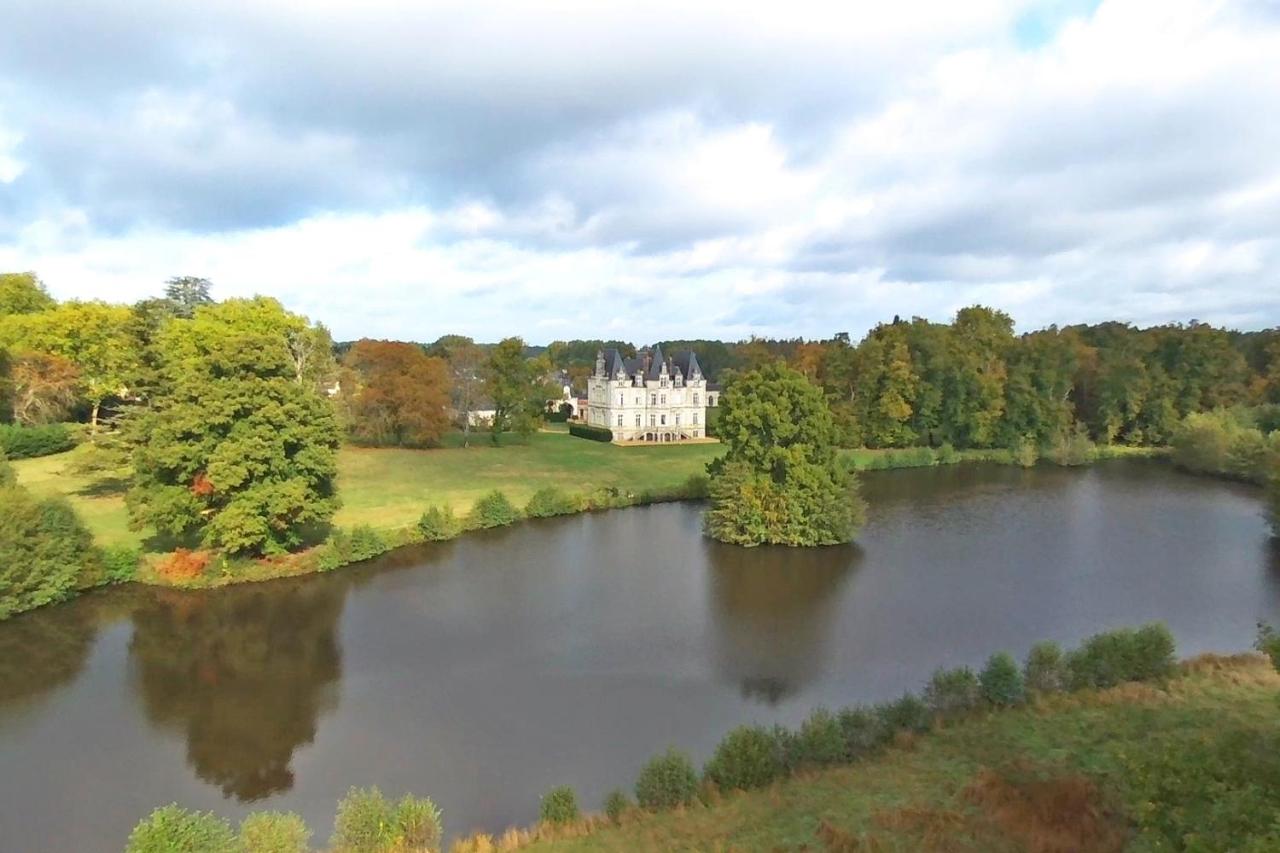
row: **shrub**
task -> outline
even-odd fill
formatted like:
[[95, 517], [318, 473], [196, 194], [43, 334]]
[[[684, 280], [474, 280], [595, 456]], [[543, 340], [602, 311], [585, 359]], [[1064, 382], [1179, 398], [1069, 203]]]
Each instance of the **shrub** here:
[[1224, 411], [1191, 413], [1185, 417], [1174, 432], [1171, 443], [1173, 460], [1176, 465], [1190, 471], [1200, 473], [1224, 473], [1227, 469], [1227, 460], [1234, 436], [1239, 428], [1234, 419]]
[[0, 447], [0, 489], [15, 485], [16, 483], [16, 472], [8, 461], [6, 456]]
[[1258, 630], [1254, 648], [1268, 656], [1274, 668], [1280, 672], [1280, 634], [1270, 625], [1259, 622], [1257, 628]]
[[579, 510], [579, 501], [556, 486], [546, 486], [534, 493], [525, 508], [525, 515], [530, 518], [544, 518], [572, 514]]
[[431, 800], [407, 795], [397, 804], [386, 799], [377, 787], [365, 789], [352, 788], [339, 804], [331, 845], [336, 853], [388, 853], [402, 849], [419, 850], [438, 850], [441, 836], [440, 813]]
[[360, 562], [372, 559], [385, 553], [390, 550], [390, 545], [379, 531], [368, 525], [359, 525], [352, 529], [350, 540], [350, 562]]
[[1112, 687], [1123, 682], [1161, 678], [1171, 673], [1174, 663], [1174, 645], [1172, 636], [1163, 624], [1153, 623], [1136, 630], [1126, 628], [1100, 633], [1090, 638], [1079, 648], [1066, 656], [1069, 684], [1072, 689]]
[[981, 690], [978, 677], [968, 666], [949, 669], [939, 669], [935, 671], [925, 689], [924, 700], [930, 712], [940, 717], [951, 717], [964, 714], [977, 707], [981, 699]]
[[307, 853], [311, 832], [299, 815], [292, 813], [270, 812], [253, 812], [241, 823], [239, 836], [241, 853]]
[[624, 814], [630, 809], [632, 804], [626, 793], [618, 788], [608, 793], [604, 805], [605, 813], [609, 820], [615, 824], [619, 824]]
[[794, 739], [792, 746], [794, 758], [793, 765], [799, 767], [808, 766], [821, 767], [840, 763], [845, 760], [845, 739], [838, 719], [826, 709], [820, 708], [814, 711], [802, 724]]
[[749, 790], [766, 786], [783, 773], [782, 761], [777, 749], [776, 740], [769, 730], [758, 726], [741, 726], [732, 730], [718, 745], [711, 759], [704, 769], [704, 778], [722, 790], [740, 789]]
[[886, 732], [886, 740], [891, 739], [898, 730], [918, 733], [928, 731], [931, 725], [929, 710], [925, 702], [913, 694], [907, 692], [904, 696], [894, 702], [876, 706], [876, 712]]
[[0, 620], [16, 613], [66, 599], [90, 576], [101, 571], [98, 555], [92, 544], [91, 534], [65, 499], [58, 497], [37, 498], [19, 485], [0, 488]]
[[677, 498], [681, 500], [700, 500], [707, 499], [710, 494], [710, 478], [705, 474], [692, 474], [678, 487]]
[[75, 439], [70, 429], [65, 424], [57, 423], [38, 426], [22, 426], [10, 424], [0, 424], [0, 450], [10, 459], [33, 458], [62, 452], [72, 449], [75, 445]]
[[135, 579], [137, 570], [141, 560], [141, 553], [139, 549], [126, 546], [109, 546], [101, 550], [101, 561], [103, 565], [106, 582], [113, 584], [129, 582]]
[[420, 534], [424, 541], [446, 541], [457, 537], [461, 531], [461, 523], [452, 512], [451, 508], [447, 506], [441, 507], [431, 507], [420, 518], [417, 526]]
[[474, 529], [488, 529], [512, 524], [520, 518], [519, 513], [503, 493], [497, 489], [480, 498], [473, 507], [468, 516], [468, 526]]
[[1096, 457], [1096, 447], [1089, 437], [1087, 430], [1083, 425], [1077, 425], [1074, 429], [1060, 433], [1052, 444], [1046, 455], [1053, 462], [1061, 466], [1079, 466], [1091, 464]]
[[979, 677], [983, 697], [991, 704], [998, 707], [1007, 707], [1020, 704], [1025, 701], [1026, 693], [1024, 679], [1013, 657], [1004, 651], [990, 656]]
[[1014, 464], [1026, 468], [1034, 467], [1038, 459], [1038, 451], [1035, 443], [1030, 437], [1022, 437], [1014, 442], [1009, 449]]
[[884, 745], [891, 733], [886, 727], [882, 718], [874, 709], [861, 706], [854, 706], [843, 709], [837, 717], [844, 740], [846, 760], [855, 760], [872, 752]]
[[689, 756], [673, 747], [650, 760], [642, 769], [635, 786], [636, 799], [640, 806], [652, 811], [669, 809], [691, 803], [696, 795], [698, 780]]
[[210, 813], [192, 812], [172, 804], [158, 809], [135, 826], [127, 842], [126, 853], [238, 853], [237, 837], [228, 823]]
[[561, 786], [553, 789], [541, 799], [540, 808], [540, 820], [547, 823], [560, 825], [574, 823], [580, 819], [580, 813], [574, 788], [567, 786]]
[[1034, 644], [1028, 654], [1024, 667], [1024, 682], [1027, 689], [1037, 692], [1055, 692], [1063, 690], [1069, 681], [1063, 653], [1059, 645], [1051, 641], [1044, 641]]
[[962, 460], [962, 456], [950, 442], [944, 442], [935, 452], [937, 464], [944, 465], [957, 464]]
[[614, 438], [611, 430], [604, 428], [583, 424], [570, 423], [569, 428], [569, 433], [574, 436], [591, 440], [603, 442], [611, 442]]
[[156, 570], [161, 576], [171, 580], [190, 580], [201, 576], [208, 565], [210, 558], [210, 553], [202, 551], [195, 551], [185, 548], [178, 548], [158, 563]]

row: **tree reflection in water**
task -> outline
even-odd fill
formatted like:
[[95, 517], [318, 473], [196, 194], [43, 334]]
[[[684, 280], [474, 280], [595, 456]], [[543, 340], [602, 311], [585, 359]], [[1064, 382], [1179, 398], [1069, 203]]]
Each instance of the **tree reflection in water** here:
[[198, 776], [244, 803], [291, 789], [295, 777], [290, 766], [295, 749], [314, 740], [319, 715], [334, 708], [342, 661], [335, 630], [348, 587], [343, 583], [311, 578], [288, 586], [274, 583], [203, 592], [159, 591], [134, 614], [135, 633], [130, 645], [131, 676], [151, 722], [184, 731], [189, 762]]
[[49, 607], [14, 617], [0, 624], [0, 709], [17, 708], [58, 687], [70, 683], [81, 671], [95, 642], [100, 625], [114, 617], [120, 618], [119, 608], [104, 603], [105, 595]]
[[827, 651], [827, 641], [837, 593], [862, 557], [857, 545], [816, 548], [755, 547], [743, 548], [707, 540], [704, 544], [709, 568], [710, 597], [718, 664], [725, 677], [740, 685], [744, 697], [773, 705], [790, 695], [821, 672]]

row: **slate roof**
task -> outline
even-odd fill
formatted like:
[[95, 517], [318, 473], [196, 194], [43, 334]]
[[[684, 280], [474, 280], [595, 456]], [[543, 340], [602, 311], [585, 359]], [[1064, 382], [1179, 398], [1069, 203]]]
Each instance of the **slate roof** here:
[[646, 381], [656, 381], [661, 376], [661, 366], [666, 363], [668, 375], [673, 378], [678, 370], [687, 382], [696, 374], [702, 375], [702, 371], [696, 355], [693, 351], [682, 351], [669, 358], [665, 357], [660, 346], [651, 351], [645, 350], [640, 351], [635, 358], [624, 359], [616, 349], [607, 349], [602, 352], [605, 368], [605, 375], [611, 378], [615, 377], [620, 369], [630, 378], [634, 378], [637, 374], [642, 374]]

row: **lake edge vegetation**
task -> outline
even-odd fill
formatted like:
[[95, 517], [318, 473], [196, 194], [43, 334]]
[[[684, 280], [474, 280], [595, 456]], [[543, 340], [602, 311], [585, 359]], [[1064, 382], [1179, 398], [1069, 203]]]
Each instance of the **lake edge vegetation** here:
[[[729, 731], [699, 773], [689, 755], [671, 746], [641, 769], [632, 799], [620, 790], [605, 796], [606, 814], [581, 816], [574, 789], [559, 785], [542, 798], [536, 827], [458, 838], [450, 848], [457, 853], [526, 849], [687, 849], [740, 844], [746, 836], [774, 847], [820, 842], [908, 844], [944, 827], [960, 849], [988, 849], [993, 840], [1016, 847], [1044, 825], [990, 818], [1013, 800], [1046, 796], [1062, 808], [1055, 831], [1089, 849], [1120, 850], [1128, 841], [1180, 846], [1193, 837], [1215, 849], [1266, 849], [1280, 841], [1280, 832], [1260, 806], [1263, 786], [1277, 782], [1275, 763], [1256, 760], [1259, 744], [1280, 744], [1280, 725], [1273, 712], [1280, 685], [1280, 655], [1274, 632], [1260, 626], [1258, 647], [1272, 656], [1202, 657], [1177, 664], [1173, 639], [1162, 623], [1095, 634], [1068, 652], [1053, 643], [1036, 643], [1020, 667], [1008, 654], [995, 652], [978, 673], [966, 667], [936, 670], [922, 692], [877, 705], [814, 711], [797, 729], [746, 724]], [[1160, 729], [1157, 720], [1198, 721], [1204, 738], [1161, 738], [1162, 750], [1128, 749]], [[168, 806], [142, 821], [138, 827], [153, 827], [158, 815], [218, 823], [220, 819]], [[440, 813], [409, 796], [437, 846], [440, 842]], [[399, 851], [393, 834], [363, 846], [343, 846], [336, 831], [334, 850]], [[859, 801], [854, 780], [887, 779], [875, 796]], [[847, 814], [806, 804], [810, 789], [847, 810]], [[353, 790], [338, 811], [340, 816], [373, 794]], [[1213, 723], [1202, 705], [1226, 703], [1231, 713]], [[925, 800], [901, 765], [929, 779]], [[884, 818], [900, 813], [934, 815], [939, 822]], [[1192, 765], [1199, 768], [1193, 783], [1178, 782]], [[229, 825], [221, 821], [220, 837], [235, 837]], [[1054, 737], [1059, 735], [1079, 750], [1064, 750]], [[160, 849], [129, 846], [127, 853]], [[960, 763], [946, 749], [965, 753]]]

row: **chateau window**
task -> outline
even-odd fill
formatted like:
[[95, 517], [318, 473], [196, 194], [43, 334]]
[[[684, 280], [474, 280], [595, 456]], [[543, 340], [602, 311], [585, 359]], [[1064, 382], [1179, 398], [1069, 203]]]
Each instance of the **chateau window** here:
[[624, 406], [625, 404], [624, 395], [620, 394], [619, 399], [619, 406]]
[[695, 412], [692, 416], [692, 423], [696, 425], [699, 421], [699, 415]]
[[667, 417], [665, 414], [661, 415], [661, 424], [665, 426], [667, 423]]
[[661, 405], [666, 405], [667, 401], [667, 397], [664, 393], [662, 396], [661, 394]]
[[622, 427], [623, 425], [623, 415], [619, 414], [617, 417], [617, 426]]
[[650, 394], [651, 398], [650, 405], [657, 405], [657, 394]]
[[656, 416], [650, 413], [649, 418], [649, 426], [656, 426]]
[[698, 392], [694, 392], [692, 401], [695, 406], [699, 405], [699, 396]]
[[674, 425], [679, 426], [681, 421], [681, 417], [679, 413], [676, 413], [674, 417]]
[[635, 399], [635, 404], [638, 405], [636, 406], [641, 405], [642, 401], [642, 396], [638, 395], [637, 395]]
[[641, 414], [635, 414], [635, 426], [639, 428], [642, 424]]

